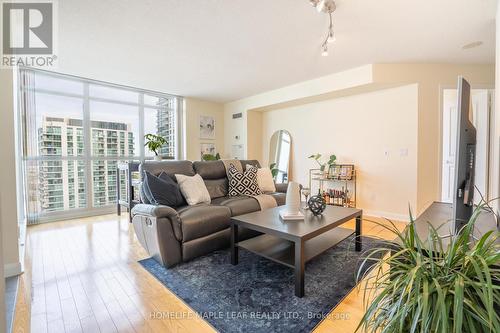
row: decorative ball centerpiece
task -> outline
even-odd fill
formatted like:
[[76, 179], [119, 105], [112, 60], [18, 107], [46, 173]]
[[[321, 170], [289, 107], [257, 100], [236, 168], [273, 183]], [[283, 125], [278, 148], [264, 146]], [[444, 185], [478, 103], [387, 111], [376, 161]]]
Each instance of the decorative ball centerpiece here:
[[323, 198], [321, 194], [320, 194], [313, 196], [309, 199], [308, 204], [308, 206], [311, 212], [316, 216], [322, 214], [326, 207], [326, 202], [324, 198]]

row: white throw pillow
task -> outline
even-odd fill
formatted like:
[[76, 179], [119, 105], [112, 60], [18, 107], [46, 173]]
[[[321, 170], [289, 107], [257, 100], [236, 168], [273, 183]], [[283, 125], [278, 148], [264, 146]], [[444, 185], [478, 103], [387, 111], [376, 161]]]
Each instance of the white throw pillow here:
[[198, 173], [194, 176], [188, 176], [177, 174], [175, 176], [179, 185], [181, 192], [189, 205], [195, 205], [199, 203], [205, 203], [209, 204], [211, 201], [210, 195], [202, 178]]
[[266, 167], [262, 168], [258, 168], [257, 175], [257, 182], [259, 187], [262, 192], [276, 192], [276, 188], [275, 185], [270, 168]]

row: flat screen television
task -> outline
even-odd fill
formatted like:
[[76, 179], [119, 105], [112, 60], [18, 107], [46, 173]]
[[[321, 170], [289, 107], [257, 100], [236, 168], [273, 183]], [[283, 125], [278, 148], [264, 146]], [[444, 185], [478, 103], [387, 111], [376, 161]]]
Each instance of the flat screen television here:
[[458, 233], [462, 227], [466, 224], [472, 215], [474, 203], [473, 199], [474, 193], [474, 177], [476, 144], [476, 129], [470, 119], [471, 111], [471, 89], [469, 83], [462, 77], [458, 77], [458, 102], [457, 107], [458, 119], [456, 149], [455, 164], [455, 172], [454, 187], [455, 191], [453, 201], [453, 214], [454, 232]]

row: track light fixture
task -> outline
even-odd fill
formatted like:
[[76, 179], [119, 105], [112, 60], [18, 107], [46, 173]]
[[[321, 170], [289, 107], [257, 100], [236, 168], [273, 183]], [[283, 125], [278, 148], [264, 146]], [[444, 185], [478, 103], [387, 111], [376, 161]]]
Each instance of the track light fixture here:
[[321, 46], [322, 48], [322, 56], [328, 56], [328, 43], [332, 43], [336, 40], [334, 31], [333, 30], [333, 25], [332, 14], [336, 9], [336, 5], [334, 0], [309, 0], [312, 6], [316, 8], [318, 12], [322, 12], [329, 15], [329, 25], [327, 34], [325, 39]]

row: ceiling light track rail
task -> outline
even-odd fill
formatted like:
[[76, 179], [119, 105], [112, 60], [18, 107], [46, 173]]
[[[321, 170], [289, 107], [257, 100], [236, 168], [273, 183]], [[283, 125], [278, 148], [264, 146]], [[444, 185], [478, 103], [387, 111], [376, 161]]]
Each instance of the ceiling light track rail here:
[[322, 56], [328, 56], [328, 44], [334, 43], [336, 39], [333, 27], [333, 20], [332, 15], [336, 9], [336, 4], [334, 0], [309, 0], [312, 6], [316, 8], [318, 12], [328, 14], [329, 18], [329, 24], [327, 33], [325, 38], [321, 46], [322, 52]]

